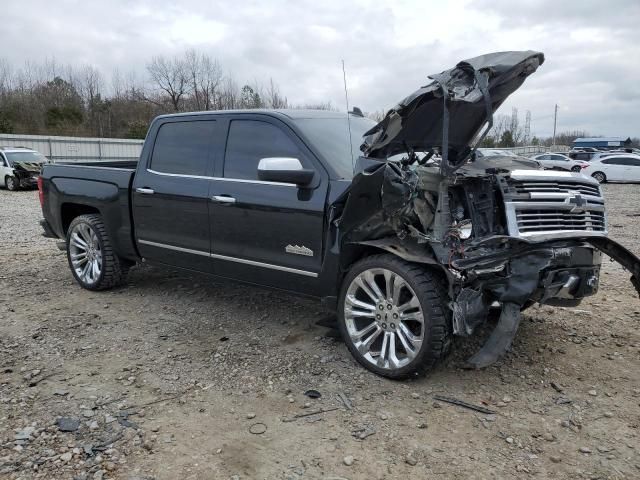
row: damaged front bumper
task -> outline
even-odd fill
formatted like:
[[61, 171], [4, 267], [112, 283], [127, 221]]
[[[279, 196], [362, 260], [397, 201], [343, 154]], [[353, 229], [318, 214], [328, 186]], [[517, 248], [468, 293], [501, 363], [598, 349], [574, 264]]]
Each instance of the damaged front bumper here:
[[502, 252], [452, 262], [452, 266], [462, 272], [466, 279], [464, 286], [460, 288], [452, 304], [454, 333], [465, 336], [471, 334], [487, 317], [491, 305], [497, 301], [503, 306], [498, 324], [483, 347], [466, 362], [473, 368], [483, 368], [493, 363], [509, 349], [517, 331], [522, 310], [533, 302], [558, 306], [577, 306], [585, 296], [593, 295], [598, 291], [601, 257], [602, 251], [631, 272], [631, 281], [640, 296], [640, 259], [616, 242], [605, 237], [588, 237], [560, 241], [556, 240], [538, 243], [511, 239], [503, 239], [513, 244]]

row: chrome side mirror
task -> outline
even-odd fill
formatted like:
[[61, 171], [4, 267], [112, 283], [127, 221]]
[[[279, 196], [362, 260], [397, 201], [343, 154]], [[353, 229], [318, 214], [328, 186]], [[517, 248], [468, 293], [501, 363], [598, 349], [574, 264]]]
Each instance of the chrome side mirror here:
[[305, 169], [302, 165], [299, 159], [291, 157], [271, 157], [267, 158], [263, 158], [259, 161], [258, 168], [258, 180], [284, 183], [291, 183], [300, 186], [308, 185], [312, 181], [314, 174], [314, 170], [310, 169]]

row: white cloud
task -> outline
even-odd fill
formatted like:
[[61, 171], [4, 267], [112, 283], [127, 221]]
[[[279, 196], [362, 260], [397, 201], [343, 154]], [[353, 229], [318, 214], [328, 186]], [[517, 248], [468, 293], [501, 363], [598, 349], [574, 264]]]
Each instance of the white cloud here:
[[638, 57], [640, 4], [637, 0], [615, 2], [538, 0], [455, 0], [448, 2], [416, 0], [360, 0], [356, 2], [296, 0], [240, 1], [184, 0], [178, 3], [160, 0], [93, 2], [58, 0], [55, 8], [46, 0], [24, 0], [3, 5], [3, 35], [6, 43], [0, 54], [15, 65], [55, 57], [60, 64], [91, 63], [108, 75], [116, 68], [122, 73], [135, 70], [140, 78], [145, 75], [144, 66], [153, 55], [175, 55], [193, 46], [218, 58], [223, 67], [241, 81], [274, 79], [292, 102], [330, 101], [340, 107], [344, 102], [341, 59], [346, 61], [351, 103], [369, 111], [388, 108], [427, 81], [427, 75], [453, 66], [459, 60], [491, 51], [529, 49], [544, 51], [547, 61], [500, 110], [509, 113], [515, 105], [523, 117], [526, 109], [532, 112], [532, 132], [541, 135], [551, 134], [554, 104], [559, 103], [559, 130], [583, 129], [595, 134], [640, 136], [640, 98]]

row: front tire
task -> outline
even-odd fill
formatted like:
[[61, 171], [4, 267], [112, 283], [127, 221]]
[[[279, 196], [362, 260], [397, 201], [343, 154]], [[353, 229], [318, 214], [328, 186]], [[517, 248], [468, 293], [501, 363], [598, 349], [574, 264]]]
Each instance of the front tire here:
[[606, 181], [606, 175], [602, 172], [596, 172], [592, 174], [592, 177], [598, 181], [600, 183], [605, 183]]
[[19, 188], [19, 180], [14, 176], [8, 176], [6, 177], [5, 178], [5, 184], [8, 190], [13, 191], [17, 191]]
[[77, 217], [72, 221], [68, 229], [66, 241], [67, 258], [70, 268], [75, 279], [81, 287], [90, 290], [103, 290], [112, 288], [125, 282], [129, 268], [129, 264], [115, 254], [101, 216], [97, 214], [89, 214]]
[[340, 294], [338, 308], [338, 325], [348, 349], [359, 363], [369, 370], [379, 375], [394, 379], [425, 373], [449, 352], [451, 341], [451, 326], [449, 310], [447, 306], [446, 282], [433, 272], [421, 266], [407, 262], [395, 256], [383, 254], [369, 257], [357, 262], [345, 277]]

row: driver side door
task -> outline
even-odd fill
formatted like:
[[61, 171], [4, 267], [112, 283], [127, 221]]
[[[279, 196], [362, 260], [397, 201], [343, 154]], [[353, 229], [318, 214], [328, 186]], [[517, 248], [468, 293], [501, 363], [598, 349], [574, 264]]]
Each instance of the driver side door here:
[[[311, 293], [316, 288], [322, 263], [324, 228], [324, 212], [329, 180], [327, 173], [312, 153], [287, 125], [275, 118], [264, 115], [237, 114], [228, 116], [226, 146], [222, 171], [217, 173], [210, 186], [209, 222], [211, 233], [212, 270], [217, 275], [257, 284], [306, 293]], [[305, 169], [314, 170], [313, 178], [309, 184], [302, 187], [290, 183], [263, 181], [258, 178], [258, 165], [261, 159], [273, 157], [297, 158]]]

